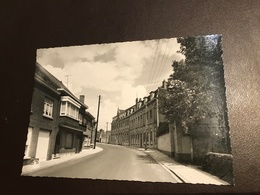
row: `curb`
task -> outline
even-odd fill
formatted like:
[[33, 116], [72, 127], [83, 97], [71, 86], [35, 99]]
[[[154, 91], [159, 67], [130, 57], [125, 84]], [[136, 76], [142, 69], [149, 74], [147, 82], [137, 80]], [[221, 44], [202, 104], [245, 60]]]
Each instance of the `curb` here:
[[159, 164], [170, 174], [171, 174], [172, 177], [177, 180], [177, 183], [186, 183], [183, 178], [182, 178], [173, 171], [167, 166], [162, 163], [152, 155], [148, 152], [147, 152], [143, 151], [152, 158]]
[[[82, 158], [86, 156], [90, 156], [92, 155], [100, 152], [104, 150], [103, 149], [99, 147], [96, 147], [96, 149], [92, 149], [93, 152], [89, 153], [89, 151], [82, 151], [81, 153], [72, 155], [72, 156], [65, 157], [60, 159], [57, 160], [59, 161], [55, 161], [55, 159], [50, 160], [45, 162], [49, 163], [50, 164], [42, 165], [42, 167], [39, 163], [39, 165], [25, 165], [28, 166], [33, 166], [29, 169], [24, 171], [22, 170], [21, 172], [21, 176], [29, 176], [29, 174], [34, 173], [34, 172], [46, 169], [60, 164], [74, 160]], [[89, 150], [88, 148], [87, 150]], [[23, 169], [23, 167], [21, 168]], [[96, 151], [93, 151], [94, 150]], [[40, 167], [37, 167], [38, 166]]]
[[[212, 176], [211, 174], [209, 179], [212, 179], [211, 182], [208, 182], [204, 180], [206, 179], [198, 180], [194, 180], [194, 177], [192, 180], [192, 176], [190, 179], [188, 175], [188, 179], [185, 174], [180, 174], [175, 172], [174, 169], [170, 168], [172, 166], [168, 166], [167, 163], [167, 161], [165, 164], [155, 157], [149, 152], [144, 152], [158, 162], [161, 166], [165, 168], [165, 170], [166, 170], [171, 173], [172, 176], [176, 179], [178, 183], [182, 183], [199, 184], [204, 184], [221, 185], [228, 185], [228, 183], [224, 181], [213, 175]], [[195, 169], [196, 172], [198, 172], [198, 174], [209, 175], [209, 173], [199, 170]], [[180, 164], [181, 167], [182, 166], [186, 167], [190, 169], [194, 169], [191, 167]], [[178, 166], [180, 166], [179, 165], [175, 165]]]

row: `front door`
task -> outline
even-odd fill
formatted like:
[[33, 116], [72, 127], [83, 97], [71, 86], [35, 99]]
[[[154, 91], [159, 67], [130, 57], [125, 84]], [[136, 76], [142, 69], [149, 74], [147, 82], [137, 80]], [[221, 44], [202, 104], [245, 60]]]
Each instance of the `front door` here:
[[39, 161], [46, 161], [47, 159], [48, 150], [49, 146], [49, 138], [50, 132], [48, 131], [41, 130], [40, 129], [37, 143], [36, 158], [39, 158]]
[[76, 135], [75, 145], [76, 147], [76, 153], [79, 153], [81, 150], [82, 143], [81, 142], [81, 136], [80, 135]]

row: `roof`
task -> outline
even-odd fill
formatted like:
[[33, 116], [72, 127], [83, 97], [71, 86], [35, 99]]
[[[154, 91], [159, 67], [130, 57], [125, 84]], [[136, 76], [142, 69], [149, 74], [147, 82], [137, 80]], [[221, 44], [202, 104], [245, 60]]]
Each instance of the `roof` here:
[[75, 95], [73, 95], [71, 91], [59, 80], [44, 68], [37, 62], [36, 63], [35, 74], [35, 78], [49, 87], [53, 90], [54, 90], [62, 95], [68, 95], [71, 97], [83, 106], [83, 107], [88, 108], [88, 106], [80, 101]]
[[118, 112], [119, 114], [124, 112], [125, 110], [122, 109], [118, 109]]
[[[120, 109], [117, 110], [117, 115], [112, 118], [113, 122], [114, 121], [118, 118], [121, 113], [126, 112], [129, 110], [134, 109], [133, 113], [134, 112], [137, 110], [138, 110], [143, 107], [146, 103], [144, 99], [147, 99], [147, 104], [149, 105], [150, 103], [155, 101], [156, 98], [157, 100], [158, 91], [160, 87], [159, 86], [156, 90], [152, 91], [149, 93], [150, 95], [143, 97], [143, 99], [140, 98], [138, 99], [137, 100], [136, 104], [135, 104], [128, 108], [124, 110]], [[151, 98], [151, 96], [153, 93], [153, 98]], [[132, 113], [131, 111], [130, 116]], [[140, 104], [140, 105], [137, 104], [141, 103]], [[127, 116], [129, 116], [128, 114]]]
[[93, 119], [95, 119], [95, 118], [90, 112], [86, 111], [86, 115]]

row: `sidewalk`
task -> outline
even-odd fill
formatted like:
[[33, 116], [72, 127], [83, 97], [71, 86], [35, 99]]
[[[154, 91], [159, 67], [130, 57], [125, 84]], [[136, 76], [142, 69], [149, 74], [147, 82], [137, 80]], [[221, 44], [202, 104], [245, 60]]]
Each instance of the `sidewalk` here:
[[29, 174], [34, 172], [40, 170], [57, 165], [62, 163], [81, 158], [85, 156], [89, 156], [89, 155], [97, 153], [102, 151], [103, 149], [99, 147], [96, 147], [96, 149], [91, 148], [85, 149], [84, 149], [79, 153], [73, 155], [67, 156], [62, 157], [57, 159], [54, 159], [47, 161], [40, 162], [39, 164], [31, 165], [27, 165], [23, 166], [22, 170], [22, 174], [20, 175], [29, 175]]
[[210, 174], [199, 169], [194, 166], [190, 165], [183, 165], [177, 162], [173, 159], [166, 155], [155, 149], [150, 149], [144, 150], [143, 148], [139, 148], [139, 150], [142, 150], [157, 161], [157, 162], [163, 166], [171, 172], [180, 179], [181, 183], [203, 184], [224, 185], [230, 185], [230, 184], [222, 180], [217, 177]]

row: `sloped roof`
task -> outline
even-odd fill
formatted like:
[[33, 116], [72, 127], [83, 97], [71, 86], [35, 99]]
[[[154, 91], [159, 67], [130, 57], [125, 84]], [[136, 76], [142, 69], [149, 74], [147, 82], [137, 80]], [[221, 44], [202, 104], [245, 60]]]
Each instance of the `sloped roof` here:
[[36, 61], [35, 76], [37, 78], [46, 84], [50, 87], [56, 90], [59, 88], [63, 88], [68, 90], [69, 91], [66, 86], [62, 83], [63, 82], [59, 80], [55, 77], [49, 72], [44, 68], [37, 62]]
[[74, 99], [83, 106], [87, 108], [88, 108], [88, 106], [80, 101], [75, 95], [73, 95], [71, 91], [59, 80], [44, 68], [37, 62], [36, 63], [35, 74], [35, 78], [43, 83], [52, 89], [59, 93], [64, 93], [64, 95], [68, 95]]
[[119, 114], [124, 112], [125, 110], [122, 109], [118, 109], [118, 112]]

